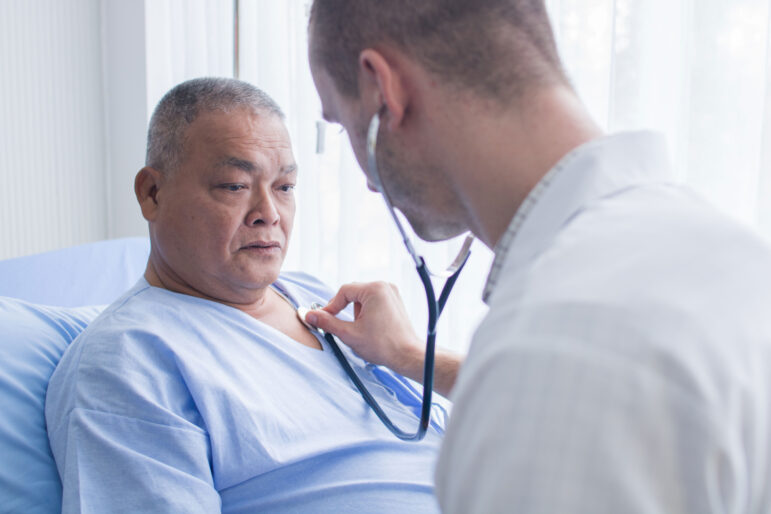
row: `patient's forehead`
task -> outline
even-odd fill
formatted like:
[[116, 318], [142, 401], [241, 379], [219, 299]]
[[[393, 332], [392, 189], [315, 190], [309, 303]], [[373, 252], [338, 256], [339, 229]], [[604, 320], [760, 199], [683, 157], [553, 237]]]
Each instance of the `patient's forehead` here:
[[184, 155], [183, 162], [193, 158], [219, 158], [232, 155], [238, 157], [246, 158], [257, 153], [269, 152], [280, 168], [294, 163], [290, 138], [283, 120], [277, 115], [264, 111], [256, 111], [244, 108], [227, 111], [215, 110], [201, 113], [188, 128], [183, 146]]
[[288, 131], [282, 119], [277, 115], [264, 111], [256, 111], [245, 108], [240, 108], [228, 111], [215, 110], [205, 112], [198, 116], [188, 129], [187, 138], [210, 142], [223, 142], [231, 139], [238, 138], [271, 144], [285, 146], [290, 146]]

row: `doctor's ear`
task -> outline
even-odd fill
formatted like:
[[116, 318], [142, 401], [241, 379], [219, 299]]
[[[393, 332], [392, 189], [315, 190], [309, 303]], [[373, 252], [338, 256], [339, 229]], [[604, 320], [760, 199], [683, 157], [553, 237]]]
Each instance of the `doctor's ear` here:
[[134, 185], [135, 193], [142, 212], [143, 217], [148, 221], [154, 221], [158, 208], [158, 202], [157, 195], [162, 179], [161, 173], [156, 169], [149, 167], [144, 167], [136, 174]]
[[388, 128], [392, 130], [398, 127], [403, 121], [409, 98], [407, 84], [407, 77], [399, 70], [405, 68], [396, 66], [400, 56], [396, 54], [385, 54], [373, 49], [364, 49], [359, 56], [360, 75], [359, 79], [360, 95], [365, 109], [370, 112], [383, 108], [381, 115]]

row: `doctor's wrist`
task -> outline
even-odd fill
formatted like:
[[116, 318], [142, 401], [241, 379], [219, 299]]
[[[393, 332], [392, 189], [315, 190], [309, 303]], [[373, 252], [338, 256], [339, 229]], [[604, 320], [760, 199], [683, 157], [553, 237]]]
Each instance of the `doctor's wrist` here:
[[425, 357], [425, 348], [423, 342], [415, 338], [401, 346], [397, 355], [395, 356], [392, 369], [402, 375], [415, 381], [422, 383]]

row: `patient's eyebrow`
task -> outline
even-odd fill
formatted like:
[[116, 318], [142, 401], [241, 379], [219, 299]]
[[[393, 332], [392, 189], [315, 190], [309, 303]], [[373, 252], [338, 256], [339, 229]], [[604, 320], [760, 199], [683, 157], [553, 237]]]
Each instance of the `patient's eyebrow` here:
[[281, 175], [286, 175], [296, 171], [298, 169], [296, 164], [292, 164], [285, 167], [280, 170]]
[[226, 157], [219, 163], [219, 167], [232, 167], [248, 172], [254, 172], [258, 170], [258, 166], [254, 163], [250, 161], [241, 159], [234, 157]]
[[[253, 173], [261, 169], [258, 165], [253, 162], [235, 157], [230, 156], [225, 158], [219, 163], [219, 167], [232, 167], [251, 173]], [[280, 175], [286, 175], [291, 173], [297, 171], [297, 164], [292, 164], [282, 168], [280, 171]]]

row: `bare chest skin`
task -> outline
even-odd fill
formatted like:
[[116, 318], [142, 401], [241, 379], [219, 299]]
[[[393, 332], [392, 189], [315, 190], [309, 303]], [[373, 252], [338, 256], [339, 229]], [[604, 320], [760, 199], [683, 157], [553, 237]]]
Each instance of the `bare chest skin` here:
[[290, 304], [271, 289], [269, 300], [272, 306], [257, 319], [262, 322], [281, 332], [290, 338], [299, 343], [314, 349], [321, 350], [323, 349], [317, 338], [301, 323], [297, 316], [294, 308]]

